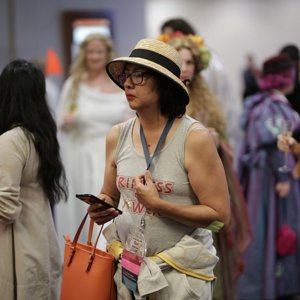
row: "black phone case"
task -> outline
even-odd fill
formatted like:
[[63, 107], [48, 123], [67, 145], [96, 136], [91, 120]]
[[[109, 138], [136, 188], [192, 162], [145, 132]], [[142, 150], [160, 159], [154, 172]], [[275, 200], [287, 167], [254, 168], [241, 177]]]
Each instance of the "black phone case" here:
[[112, 208], [116, 209], [121, 215], [123, 212], [121, 210], [116, 207], [113, 206], [106, 202], [91, 194], [76, 194], [76, 197], [81, 200], [91, 205], [92, 204], [99, 203], [108, 208]]

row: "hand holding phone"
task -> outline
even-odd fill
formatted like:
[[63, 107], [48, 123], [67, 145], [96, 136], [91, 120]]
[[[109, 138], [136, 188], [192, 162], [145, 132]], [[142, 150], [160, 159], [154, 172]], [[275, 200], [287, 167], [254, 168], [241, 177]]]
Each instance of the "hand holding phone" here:
[[85, 202], [90, 205], [92, 204], [99, 203], [105, 207], [109, 208], [113, 208], [121, 214], [124, 213], [121, 210], [114, 206], [95, 196], [91, 194], [76, 194], [76, 197], [81, 200]]

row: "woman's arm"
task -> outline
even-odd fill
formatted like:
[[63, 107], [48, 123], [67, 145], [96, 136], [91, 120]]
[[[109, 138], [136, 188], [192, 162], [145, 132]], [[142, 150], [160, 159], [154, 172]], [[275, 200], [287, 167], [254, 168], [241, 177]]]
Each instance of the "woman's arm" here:
[[199, 205], [179, 205], [160, 199], [154, 184], [153, 184], [150, 172], [145, 173], [146, 186], [141, 181], [142, 175], [136, 177], [136, 195], [139, 201], [148, 208], [159, 214], [170, 218], [187, 225], [194, 227], [206, 227], [216, 220], [225, 224], [229, 222], [230, 212], [229, 196], [225, 174], [222, 163], [217, 152], [214, 142], [207, 129], [198, 127], [191, 130], [186, 140], [185, 149], [185, 165], [191, 185], [199, 201]]
[[21, 136], [16, 133], [16, 128], [15, 130], [2, 134], [0, 137], [0, 208], [0, 223], [5, 224], [11, 224], [18, 218], [22, 208], [22, 205], [20, 201], [20, 186], [21, 178], [26, 159], [25, 154], [26, 149], [28, 148], [26, 144], [25, 136]]
[[[120, 195], [116, 185], [116, 175], [117, 177], [115, 158], [115, 153], [119, 136], [120, 130], [120, 125], [116, 125], [110, 129], [107, 135], [106, 140], [106, 161], [104, 177], [104, 182], [100, 194], [97, 196], [114, 206], [117, 206], [119, 201]], [[91, 218], [98, 224], [103, 224], [118, 216], [118, 212], [112, 208], [107, 209], [100, 204], [94, 204], [89, 206], [88, 211]]]
[[57, 111], [57, 124], [59, 129], [63, 131], [67, 131], [71, 129], [74, 125], [76, 121], [76, 109], [72, 111], [71, 110], [70, 89], [71, 91], [72, 85], [72, 81], [69, 77], [63, 86]]

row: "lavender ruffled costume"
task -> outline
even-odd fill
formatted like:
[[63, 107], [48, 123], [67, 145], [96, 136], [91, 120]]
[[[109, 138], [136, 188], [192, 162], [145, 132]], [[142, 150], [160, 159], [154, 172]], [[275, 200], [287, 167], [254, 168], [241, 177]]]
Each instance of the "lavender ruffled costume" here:
[[[298, 128], [300, 124], [299, 117], [288, 103], [284, 95], [276, 91], [266, 91], [250, 97], [246, 100], [241, 120], [241, 125], [245, 132], [244, 140], [238, 162], [238, 171], [246, 199], [249, 216], [253, 231], [253, 239], [245, 255], [245, 271], [240, 277], [238, 283], [238, 299], [274, 299], [281, 296], [300, 293], [300, 194], [299, 181], [293, 179], [291, 173], [279, 173], [278, 168], [284, 164], [284, 154], [277, 149], [276, 143], [279, 132], [278, 125], [283, 118], [293, 121], [294, 128]], [[276, 254], [276, 237], [278, 230], [283, 223], [287, 223], [296, 233], [298, 238], [296, 254], [287, 256], [280, 256]], [[289, 181], [291, 188], [288, 196], [280, 200], [275, 191], [275, 183]], [[295, 164], [295, 158], [290, 153], [288, 164], [292, 169]]]

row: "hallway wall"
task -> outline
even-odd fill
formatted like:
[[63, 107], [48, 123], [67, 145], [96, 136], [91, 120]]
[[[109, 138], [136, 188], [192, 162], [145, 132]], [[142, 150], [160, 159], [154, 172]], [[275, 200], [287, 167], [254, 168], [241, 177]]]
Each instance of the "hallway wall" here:
[[[126, 6], [123, 0], [87, 0], [83, 1], [79, 0], [53, 0], [49, 1], [45, 0], [0, 0], [0, 70], [13, 58], [21, 58], [30, 59], [44, 56], [48, 48], [51, 47], [55, 49], [64, 64], [63, 58], [64, 44], [63, 46], [62, 12], [66, 10], [108, 10], [113, 13], [114, 23], [114, 36], [117, 53], [121, 55], [127, 54], [135, 44], [137, 40], [143, 37], [145, 32], [144, 13], [144, 0], [126, 0]], [[14, 6], [13, 10], [14, 20], [9, 19], [11, 5]], [[14, 41], [15, 46], [12, 52], [10, 39]], [[9, 25], [11, 21], [14, 26], [14, 31]]]

